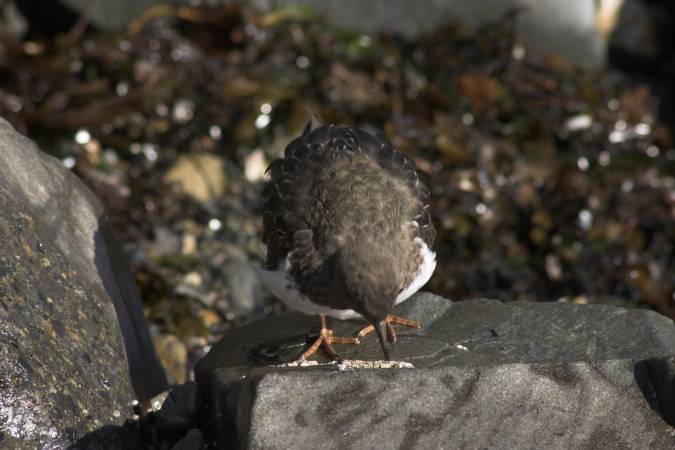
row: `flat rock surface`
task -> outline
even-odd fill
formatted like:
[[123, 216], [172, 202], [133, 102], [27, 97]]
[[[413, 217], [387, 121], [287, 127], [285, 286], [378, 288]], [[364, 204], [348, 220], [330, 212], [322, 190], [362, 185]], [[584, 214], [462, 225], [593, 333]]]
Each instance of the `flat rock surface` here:
[[[414, 369], [348, 369], [328, 364], [298, 368], [263, 366], [252, 361], [248, 354], [257, 344], [300, 334], [315, 326], [319, 319], [298, 314], [270, 318], [230, 331], [197, 366], [197, 380], [209, 404], [219, 445], [258, 448], [433, 448], [442, 446], [476, 448], [624, 448], [669, 447], [675, 445], [675, 432], [663, 417], [671, 419], [673, 364], [675, 349], [675, 328], [672, 321], [652, 311], [622, 309], [609, 306], [550, 303], [504, 303], [494, 300], [472, 300], [455, 303], [424, 292], [400, 305], [397, 314], [420, 321], [424, 327], [420, 331], [400, 329], [392, 358], [414, 364]], [[382, 359], [376, 336], [368, 336], [360, 346], [335, 346], [343, 359]], [[336, 335], [354, 335], [363, 323], [358, 321], [333, 321]]]
[[[160, 389], [163, 373], [156, 363], [140, 306], [134, 306], [133, 282], [124, 269], [119, 248], [102, 221], [100, 205], [87, 188], [57, 160], [40, 152], [32, 142], [16, 132], [0, 118], [0, 448], [61, 448], [88, 435], [88, 442], [96, 442], [95, 430], [105, 426], [119, 425], [132, 414], [130, 403], [135, 397], [125, 355], [138, 364], [135, 370], [146, 378], [145, 383], [157, 383], [147, 390]], [[129, 344], [125, 350], [123, 334]]]
[[[503, 302], [485, 299], [455, 302], [427, 293], [421, 293], [398, 307], [397, 315], [417, 320], [422, 326], [420, 331], [397, 326], [398, 341], [393, 347], [392, 358], [413, 363], [417, 367], [437, 367], [450, 365], [471, 366], [507, 363], [570, 361], [617, 359], [667, 355], [675, 354], [675, 327], [670, 319], [652, 311], [623, 309], [610, 306], [549, 303]], [[227, 333], [198, 365], [198, 372], [211, 371], [220, 367], [255, 367], [248, 353], [255, 345], [289, 336], [299, 336], [318, 326], [318, 316], [307, 316], [297, 312], [281, 316], [267, 318], [235, 329]], [[382, 359], [382, 353], [374, 332], [360, 346], [336, 345], [336, 350], [344, 359]], [[358, 320], [341, 321], [328, 319], [337, 336], [354, 336], [366, 322]], [[319, 361], [328, 361], [319, 354]]]

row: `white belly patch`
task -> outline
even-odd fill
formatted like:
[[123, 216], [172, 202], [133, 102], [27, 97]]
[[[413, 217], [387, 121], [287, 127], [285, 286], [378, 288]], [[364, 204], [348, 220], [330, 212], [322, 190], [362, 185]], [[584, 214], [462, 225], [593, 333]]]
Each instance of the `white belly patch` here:
[[290, 264], [288, 257], [281, 261], [277, 269], [273, 271], [261, 269], [257, 270], [259, 278], [264, 286], [276, 297], [290, 308], [312, 316], [316, 314], [326, 315], [340, 319], [346, 319], [360, 317], [362, 316], [352, 309], [339, 310], [330, 308], [313, 303], [304, 295], [298, 289], [295, 282], [289, 274]]
[[[319, 314], [326, 315], [340, 319], [345, 319], [361, 317], [359, 313], [351, 309], [334, 309], [312, 303], [308, 298], [299, 291], [295, 282], [290, 275], [290, 262], [288, 256], [279, 263], [277, 270], [256, 269], [259, 278], [266, 289], [290, 308], [309, 315]], [[428, 282], [436, 267], [436, 254], [429, 249], [422, 239], [416, 237], [416, 241], [420, 244], [423, 261], [415, 278], [396, 298], [395, 304], [399, 304], [410, 297]]]
[[410, 297], [429, 281], [436, 267], [436, 256], [435, 252], [431, 251], [426, 244], [421, 238], [416, 238], [415, 241], [419, 243], [421, 247], [420, 251], [423, 258], [422, 264], [419, 268], [416, 276], [408, 287], [403, 290], [396, 298], [395, 304], [399, 304]]

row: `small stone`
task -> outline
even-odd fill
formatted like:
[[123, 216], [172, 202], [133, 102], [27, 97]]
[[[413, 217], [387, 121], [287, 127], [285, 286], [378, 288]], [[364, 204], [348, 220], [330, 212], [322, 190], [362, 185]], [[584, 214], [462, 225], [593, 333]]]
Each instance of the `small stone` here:
[[224, 277], [227, 283], [229, 298], [233, 312], [237, 314], [248, 314], [260, 312], [263, 309], [265, 293], [259, 279], [253, 266], [250, 262], [243, 260], [230, 260], [223, 268]]
[[181, 253], [185, 255], [190, 255], [196, 253], [197, 247], [197, 239], [195, 235], [190, 233], [186, 233], [182, 238]]
[[155, 411], [159, 411], [167, 398], [169, 397], [170, 391], [168, 390], [163, 392], [162, 392], [150, 399], [150, 410], [146, 412]]
[[591, 127], [593, 123], [593, 118], [588, 114], [579, 114], [581, 115], [574, 116], [570, 118], [565, 122], [563, 126], [570, 131], [578, 131], [587, 129]]
[[199, 153], [180, 157], [169, 170], [164, 177], [164, 182], [171, 184], [175, 183], [184, 193], [193, 197], [199, 201], [204, 202], [220, 196], [225, 192], [226, 186], [225, 166], [222, 159], [214, 155], [206, 153]]
[[221, 316], [216, 313], [210, 309], [206, 308], [201, 308], [198, 314], [205, 328], [209, 329], [221, 323], [222, 321]]
[[151, 254], [155, 256], [170, 255], [174, 255], [178, 253], [181, 243], [179, 238], [176, 234], [166, 227], [159, 226], [154, 229], [155, 237], [152, 243]]
[[175, 383], [182, 383], [186, 381], [186, 373], [187, 347], [179, 338], [171, 334], [165, 334], [154, 337], [153, 340], [161, 363]]
[[248, 181], [252, 182], [256, 182], [264, 179], [267, 165], [263, 151], [259, 149], [257, 149], [247, 156], [244, 162], [245, 176]]
[[186, 274], [183, 278], [183, 283], [190, 286], [194, 287], [198, 287], [202, 285], [203, 283], [203, 279], [201, 275], [197, 272], [192, 271]]

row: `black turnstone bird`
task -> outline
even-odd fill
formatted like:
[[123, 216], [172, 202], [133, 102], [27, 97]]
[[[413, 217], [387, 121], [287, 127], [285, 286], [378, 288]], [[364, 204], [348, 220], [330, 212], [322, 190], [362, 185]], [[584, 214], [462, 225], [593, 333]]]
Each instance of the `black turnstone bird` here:
[[[272, 162], [267, 170], [269, 180], [264, 189], [264, 242], [267, 246], [266, 270], [260, 270], [260, 278], [268, 289], [288, 306], [304, 313], [320, 315], [321, 327], [319, 338], [300, 358], [307, 358], [321, 346], [332, 358], [339, 359], [331, 344], [358, 344], [361, 338], [375, 329], [386, 359], [390, 358], [388, 343], [393, 343], [396, 338], [392, 323], [419, 328], [417, 322], [391, 315], [394, 306], [408, 298], [427, 282], [435, 269], [435, 254], [431, 249], [435, 234], [429, 211], [429, 191], [419, 178], [413, 162], [394, 148], [386, 139], [352, 127], [324, 126], [312, 130], [310, 122], [301, 136], [287, 146], [283, 157]], [[345, 319], [361, 316], [371, 323], [355, 337], [336, 337], [326, 325], [326, 316]]]

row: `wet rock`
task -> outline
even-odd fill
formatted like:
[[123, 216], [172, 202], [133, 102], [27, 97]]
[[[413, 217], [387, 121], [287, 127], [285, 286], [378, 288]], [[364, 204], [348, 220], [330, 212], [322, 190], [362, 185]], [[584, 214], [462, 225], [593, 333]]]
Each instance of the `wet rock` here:
[[175, 383], [181, 383], [185, 382], [187, 371], [186, 365], [187, 353], [187, 347], [177, 336], [170, 334], [161, 334], [153, 338], [156, 350], [162, 364], [165, 368], [170, 382]]
[[[318, 319], [294, 313], [262, 320], [230, 331], [197, 366], [196, 375], [204, 399], [208, 399], [214, 432], [221, 449], [233, 445], [250, 448], [382, 448], [494, 447], [517, 448], [613, 448], [673, 447], [675, 440], [668, 421], [673, 403], [671, 363], [675, 346], [675, 328], [672, 321], [652, 311], [630, 310], [607, 306], [554, 303], [504, 303], [494, 300], [473, 300], [455, 303], [424, 292], [399, 306], [397, 314], [418, 320], [424, 327], [419, 331], [400, 330], [392, 358], [414, 364], [414, 368], [390, 369], [350, 369], [346, 364], [322, 364], [304, 367], [264, 367], [251, 362], [251, 350], [278, 339], [305, 334]], [[371, 335], [359, 346], [338, 346], [338, 351], [344, 359], [382, 359], [376, 337]], [[361, 327], [358, 321], [334, 321], [335, 335], [353, 335]]]
[[134, 398], [148, 398], [154, 391], [163, 389], [164, 375], [156, 360], [137, 294], [123, 256], [105, 220], [98, 202], [87, 188], [55, 159], [40, 152], [32, 142], [19, 134], [4, 119], [0, 119], [0, 445], [3, 440], [17, 440], [32, 448], [60, 447], [75, 441], [106, 426], [115, 427], [132, 415], [131, 403]]

